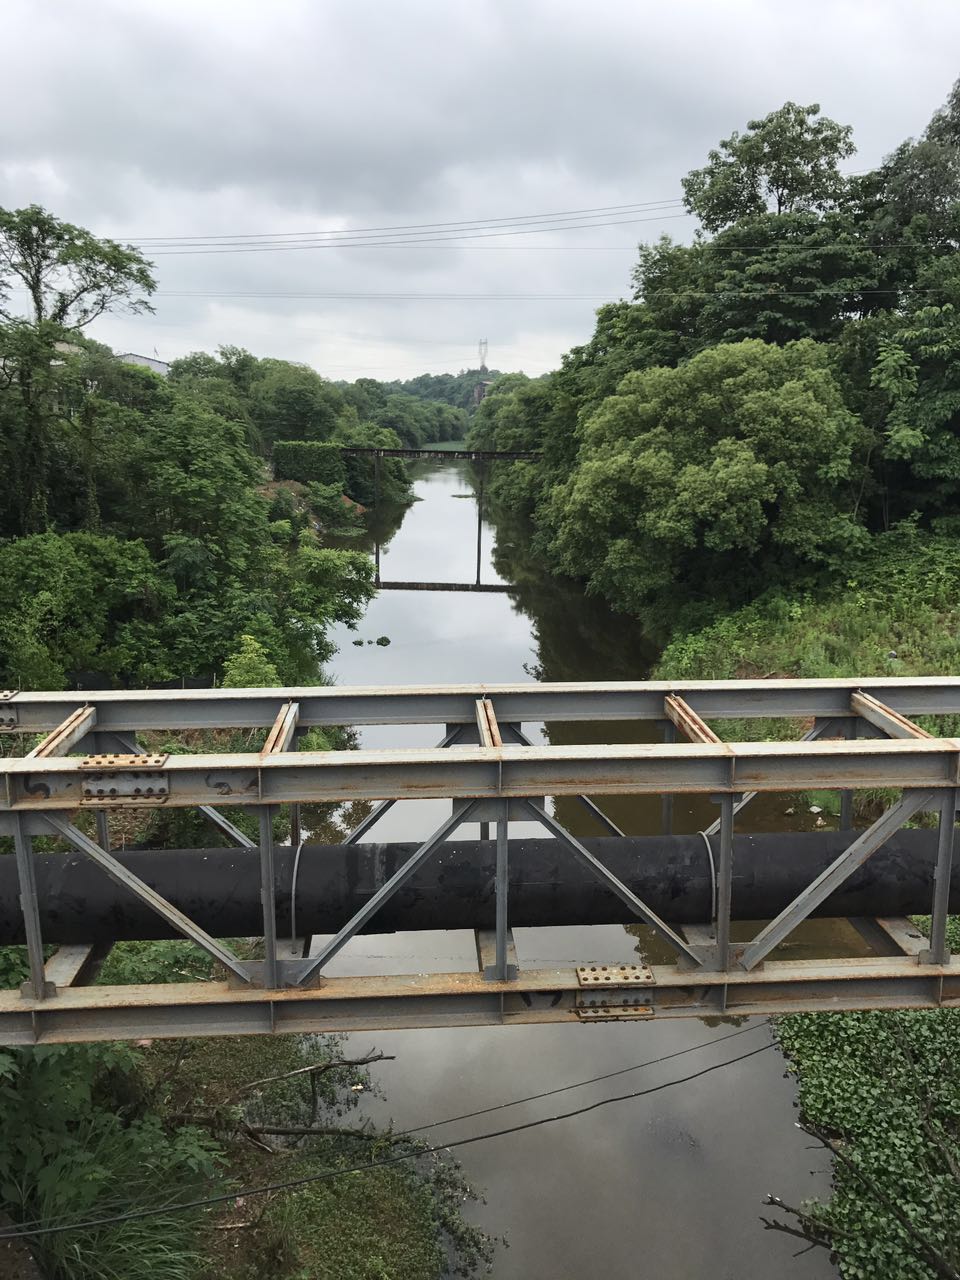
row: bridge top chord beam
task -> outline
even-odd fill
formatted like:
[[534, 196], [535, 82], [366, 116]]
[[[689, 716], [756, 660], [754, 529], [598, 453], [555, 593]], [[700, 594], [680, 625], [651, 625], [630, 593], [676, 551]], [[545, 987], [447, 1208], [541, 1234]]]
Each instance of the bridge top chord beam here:
[[0, 703], [0, 732], [50, 733], [83, 707], [95, 708], [97, 731], [116, 731], [271, 727], [286, 702], [299, 704], [299, 728], [339, 725], [474, 723], [476, 700], [489, 697], [501, 722], [665, 720], [665, 698], [681, 698], [700, 718], [713, 720], [785, 717], [855, 719], [861, 716], [852, 706], [852, 698], [874, 699], [896, 716], [960, 714], [960, 677], [914, 677], [904, 678], [797, 680], [476, 684], [380, 687], [307, 687], [265, 689], [131, 690], [8, 692]]
[[461, 450], [444, 450], [431, 448], [427, 446], [420, 448], [398, 448], [347, 446], [341, 446], [340, 451], [345, 454], [365, 456], [408, 458], [426, 458], [480, 461], [512, 461], [537, 459], [543, 455], [537, 451], [498, 451], [465, 449]]

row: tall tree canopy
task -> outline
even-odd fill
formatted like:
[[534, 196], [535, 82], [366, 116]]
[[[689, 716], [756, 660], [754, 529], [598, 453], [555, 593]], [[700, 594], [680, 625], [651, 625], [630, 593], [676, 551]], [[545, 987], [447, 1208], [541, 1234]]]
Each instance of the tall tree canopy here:
[[741, 219], [771, 210], [778, 214], [828, 210], [837, 207], [846, 189], [838, 164], [855, 152], [851, 127], [820, 116], [820, 105], [801, 106], [790, 101], [762, 119], [749, 121], [745, 134], [735, 132], [709, 153], [708, 164], [683, 178], [684, 201], [708, 230], [715, 232]]

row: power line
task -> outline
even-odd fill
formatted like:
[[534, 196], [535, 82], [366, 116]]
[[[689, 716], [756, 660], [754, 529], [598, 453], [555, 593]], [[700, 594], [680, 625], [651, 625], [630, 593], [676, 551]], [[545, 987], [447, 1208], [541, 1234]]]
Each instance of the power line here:
[[404, 246], [438, 245], [464, 239], [471, 240], [584, 229], [593, 229], [693, 217], [689, 212], [622, 219], [576, 223], [556, 223], [494, 231], [470, 232], [457, 232], [450, 235], [383, 241], [345, 237], [338, 239], [313, 240], [282, 244], [270, 243], [252, 245], [160, 248], [146, 247], [152, 257], [290, 252], [308, 249], [325, 249], [369, 247], [378, 248]]
[[435, 229], [472, 227], [502, 223], [517, 223], [548, 220], [596, 214], [611, 214], [628, 210], [676, 206], [684, 203], [679, 197], [669, 199], [532, 214], [414, 224], [391, 224], [373, 227], [345, 228], [338, 231], [207, 234], [129, 237], [136, 244], [181, 241], [277, 240], [288, 238], [307, 238], [326, 235], [351, 235], [411, 232]]
[[[698, 1044], [689, 1044], [684, 1048], [642, 1062], [600, 1075], [594, 1075], [582, 1080], [540, 1093], [533, 1093], [488, 1107], [481, 1107], [479, 1111], [466, 1111], [461, 1115], [449, 1116], [444, 1120], [434, 1120], [429, 1124], [416, 1125], [391, 1136], [395, 1138], [404, 1138], [413, 1133], [423, 1133], [429, 1129], [437, 1129], [444, 1125], [455, 1124], [462, 1120], [471, 1120], [478, 1116], [488, 1115], [494, 1111], [503, 1111], [510, 1107], [517, 1107], [529, 1102], [539, 1102], [545, 1098], [556, 1097], [558, 1093], [566, 1093], [608, 1080], [653, 1066], [658, 1066], [689, 1053], [696, 1053], [724, 1042], [769, 1026], [769, 1018], [761, 1018], [748, 1026], [722, 1036], [715, 1036]], [[19, 1223], [20, 1228], [39, 1224], [45, 1219], [31, 1219]], [[259, 1128], [257, 1132], [266, 1134], [279, 1132], [274, 1129]]]
[[419, 1133], [435, 1128], [551, 1097], [576, 1089], [602, 1082], [708, 1048], [759, 1029], [769, 1025], [769, 1020], [765, 1018], [746, 1027], [695, 1045], [637, 1064], [549, 1090], [500, 1103], [491, 1106], [404, 1130], [398, 1136], [405, 1136], [412, 1133]]
[[694, 1073], [626, 1094], [599, 1100], [576, 1109], [432, 1147], [427, 1147], [344, 1169], [328, 1169], [315, 1174], [178, 1203], [145, 1208], [99, 1218], [26, 1230], [0, 1231], [0, 1239], [28, 1238], [71, 1231], [84, 1230], [170, 1213], [209, 1207], [238, 1199], [286, 1190], [380, 1168], [514, 1134], [583, 1115], [606, 1106], [643, 1097], [701, 1078], [718, 1070], [737, 1064], [776, 1047], [772, 1041], [737, 1057], [702, 1069]]

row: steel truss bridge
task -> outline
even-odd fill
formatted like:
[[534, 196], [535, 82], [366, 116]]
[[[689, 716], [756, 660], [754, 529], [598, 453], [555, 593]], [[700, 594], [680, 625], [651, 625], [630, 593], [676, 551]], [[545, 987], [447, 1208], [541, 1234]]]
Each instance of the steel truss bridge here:
[[481, 582], [482, 531], [484, 487], [487, 463], [498, 461], [514, 462], [539, 458], [540, 452], [524, 451], [497, 451], [470, 449], [443, 450], [426, 446], [418, 448], [401, 448], [342, 446], [340, 452], [346, 455], [369, 456], [374, 459], [374, 508], [379, 505], [382, 458], [396, 458], [406, 460], [467, 460], [478, 465], [476, 560], [475, 582], [431, 581], [382, 581], [380, 573], [381, 548], [378, 536], [374, 550], [376, 588], [382, 590], [505, 593], [513, 589], [509, 584]]
[[[27, 944], [31, 977], [19, 991], [0, 992], [0, 1044], [15, 1045], [150, 1036], [339, 1031], [430, 1026], [595, 1021], [833, 1009], [957, 1006], [960, 1001], [960, 960], [948, 953], [944, 932], [951, 899], [954, 836], [960, 786], [960, 739], [934, 736], [909, 717], [960, 714], [960, 678], [481, 685], [416, 688], [315, 688], [119, 692], [0, 693], [0, 728], [9, 735], [47, 735], [25, 755], [0, 757], [0, 834], [14, 838], [20, 934]], [[452, 800], [451, 814], [390, 872], [360, 891], [360, 903], [328, 941], [284, 940], [278, 927], [292, 885], [279, 882], [280, 853], [272, 836], [276, 806], [291, 805], [291, 846], [300, 856], [300, 804], [365, 800], [378, 802], [347, 842], [357, 846], [385, 809], [407, 797]], [[359, 931], [374, 931], [381, 910], [403, 915], [404, 892], [464, 823], [481, 823], [481, 842], [462, 849], [493, 849], [494, 927], [478, 930], [476, 970], [441, 974], [328, 976], [326, 965]], [[256, 867], [261, 962], [243, 960], [109, 847], [107, 811], [197, 806]], [[509, 825], [521, 820], [537, 823], [609, 902], [611, 921], [626, 916], [649, 926], [676, 956], [672, 963], [526, 969], [516, 964], [508, 886], [525, 875]], [[611, 833], [611, 848], [624, 836], [588, 796], [660, 795], [669, 827], [672, 796], [691, 792], [714, 797], [720, 816], [704, 834], [710, 869], [709, 906], [699, 922], [680, 925], [637, 893], [629, 858], [620, 874], [551, 816], [545, 797], [580, 796]], [[97, 960], [96, 939], [47, 952], [57, 932], [36, 871], [42, 857], [95, 866], [122, 897], [214, 956], [225, 976], [208, 982], [125, 986], [84, 985], [84, 975]], [[739, 886], [734, 826], [755, 795], [835, 788], [843, 797], [839, 854], [817, 871], [798, 857], [790, 900], [745, 943], [730, 942]], [[926, 938], [905, 918], [856, 919], [873, 952], [860, 958], [772, 959], [772, 952], [805, 920], [824, 909], [914, 815], [938, 815], [933, 841], [929, 870], [908, 910], [932, 915]], [[315, 726], [436, 724], [442, 735], [436, 748], [315, 752], [297, 750], [301, 733]], [[653, 745], [532, 745], [523, 724], [651, 720], [661, 731]], [[266, 730], [261, 750], [212, 754], [156, 754], [137, 737], [161, 730], [259, 729]], [[725, 742], [717, 731], [725, 719], [794, 718], [807, 731], [799, 741]], [[851, 830], [851, 793], [864, 789], [893, 791], [890, 805], [866, 830]], [[260, 837], [255, 845], [217, 810], [237, 804], [258, 812]], [[31, 847], [38, 836], [58, 836], [82, 856], [40, 855]], [[492, 823], [496, 842], [482, 843]]]

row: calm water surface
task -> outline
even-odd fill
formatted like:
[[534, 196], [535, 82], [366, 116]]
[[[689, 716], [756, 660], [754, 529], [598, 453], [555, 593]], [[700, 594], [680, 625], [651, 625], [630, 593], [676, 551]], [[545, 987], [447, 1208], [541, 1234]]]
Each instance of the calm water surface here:
[[[647, 1280], [818, 1280], [836, 1275], [822, 1250], [796, 1257], [799, 1241], [762, 1229], [762, 1198], [769, 1191], [792, 1203], [829, 1189], [826, 1161], [794, 1127], [794, 1087], [775, 1048], [744, 1062], [645, 1098], [607, 1106], [582, 1116], [462, 1149], [464, 1173], [487, 1199], [470, 1213], [488, 1232], [509, 1238], [494, 1267], [495, 1280]], [[599, 603], [538, 576], [524, 555], [523, 535], [484, 526], [483, 580], [519, 583], [509, 595], [381, 592], [356, 632], [340, 632], [333, 672], [342, 685], [551, 680], [643, 679], [655, 656], [635, 625], [611, 615]], [[397, 1058], [376, 1070], [386, 1099], [365, 1099], [366, 1113], [405, 1129], [626, 1068], [689, 1046], [704, 1047], [683, 1057], [542, 1101], [430, 1130], [431, 1142], [447, 1141], [577, 1107], [690, 1074], [770, 1042], [769, 1028], [760, 1019], [744, 1034], [721, 1044], [736, 1026], [678, 1020], [650, 1023], [403, 1031], [354, 1039], [354, 1048], [378, 1047]], [[381, 515], [382, 579], [471, 581], [475, 573], [476, 511], [467, 466], [453, 462], [422, 465], [417, 472], [417, 502], [405, 512]], [[332, 963], [331, 972], [417, 972], [475, 967], [472, 933], [434, 932], [357, 938]], [[520, 964], [636, 959], [636, 938], [621, 927], [516, 930]], [[427, 836], [449, 812], [448, 801], [398, 803], [374, 830], [378, 839], [411, 840]], [[621, 797], [601, 802], [622, 829], [637, 834], [659, 830], [660, 800]], [[650, 740], [652, 725], [550, 725], [549, 741]], [[428, 745], [440, 739], [440, 726], [363, 729], [363, 746]], [[677, 798], [675, 828], [694, 831], [714, 818], [708, 802]], [[576, 801], [561, 800], [554, 811], [577, 834], [600, 833]], [[782, 798], [752, 812], [754, 828], [775, 829], [784, 822]], [[543, 741], [543, 726], [527, 725], [528, 734]], [[840, 950], [851, 941], [839, 933], [834, 940]]]

